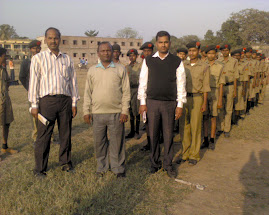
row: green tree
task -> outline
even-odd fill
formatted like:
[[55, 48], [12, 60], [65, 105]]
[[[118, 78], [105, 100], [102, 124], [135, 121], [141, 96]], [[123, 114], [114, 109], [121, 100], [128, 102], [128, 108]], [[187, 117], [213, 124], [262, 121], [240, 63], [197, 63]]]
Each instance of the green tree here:
[[230, 18], [229, 20], [233, 21], [237, 24], [239, 25], [239, 35], [242, 40], [243, 45], [244, 44], [263, 43], [269, 44], [269, 12], [265, 11], [261, 11], [256, 9], [246, 9], [240, 11], [236, 13], [232, 13]]
[[8, 40], [13, 38], [17, 38], [19, 37], [14, 27], [7, 24], [4, 24], [0, 25], [0, 39], [3, 40]]
[[89, 30], [84, 33], [84, 34], [89, 37], [96, 37], [99, 33], [99, 31], [94, 30], [90, 30], [89, 32]]
[[136, 30], [135, 30], [130, 27], [124, 27], [126, 28], [117, 31], [116, 36], [116, 37], [121, 38], [141, 38]]

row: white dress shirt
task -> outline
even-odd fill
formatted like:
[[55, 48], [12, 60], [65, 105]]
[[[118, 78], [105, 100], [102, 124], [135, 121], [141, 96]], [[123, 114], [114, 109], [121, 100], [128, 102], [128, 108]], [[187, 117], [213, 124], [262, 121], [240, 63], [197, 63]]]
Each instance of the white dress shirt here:
[[[183, 62], [182, 60], [179, 66], [176, 71], [177, 82], [177, 100], [176, 98], [177, 103], [177, 107], [183, 107], [183, 103], [185, 103], [187, 102], [186, 95], [186, 76]], [[140, 105], [146, 105], [146, 95], [148, 79], [148, 67], [146, 63], [146, 59], [144, 59], [143, 62], [140, 74], [139, 84], [138, 93], [138, 98], [140, 101]], [[159, 52], [158, 51], [151, 57], [158, 57], [162, 60], [163, 60], [168, 56], [169, 52], [167, 54], [164, 58], [162, 58], [159, 56]]]
[[29, 85], [28, 98], [31, 103], [33, 108], [38, 108], [39, 99], [47, 95], [54, 95], [61, 94], [72, 97], [72, 106], [75, 107], [77, 102], [80, 98], [78, 92], [76, 73], [75, 72], [73, 63], [68, 55], [59, 52], [58, 57], [49, 49], [33, 56], [31, 60], [30, 75]]

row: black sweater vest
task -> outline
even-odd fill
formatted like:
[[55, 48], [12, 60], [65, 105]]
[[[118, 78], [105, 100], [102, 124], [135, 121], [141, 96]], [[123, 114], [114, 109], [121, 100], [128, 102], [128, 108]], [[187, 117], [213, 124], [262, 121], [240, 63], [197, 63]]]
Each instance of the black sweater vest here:
[[146, 62], [148, 69], [148, 73], [147, 94], [147, 98], [155, 100], [170, 101], [176, 101], [177, 97], [177, 82], [176, 71], [179, 66], [181, 62], [180, 58], [176, 56], [169, 53], [169, 55], [163, 60], [162, 61], [159, 57], [155, 57], [149, 56], [146, 58]]

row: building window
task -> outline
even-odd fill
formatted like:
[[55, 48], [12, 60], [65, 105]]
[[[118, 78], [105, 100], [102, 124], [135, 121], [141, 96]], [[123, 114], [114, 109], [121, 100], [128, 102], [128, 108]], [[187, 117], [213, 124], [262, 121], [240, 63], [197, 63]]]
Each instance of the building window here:
[[117, 44], [117, 42], [114, 42], [114, 44]]
[[124, 54], [122, 54], [122, 57], [124, 57]]
[[95, 56], [95, 53], [91, 53], [91, 56]]
[[77, 40], [73, 40], [73, 45], [77, 45]]
[[133, 46], [133, 42], [130, 42], [130, 46]]
[[68, 43], [67, 42], [66, 40], [62, 40], [62, 44], [64, 45]]
[[86, 57], [86, 53], [82, 53], [82, 57]]
[[77, 53], [73, 53], [73, 57], [77, 57]]
[[100, 45], [101, 42], [99, 41], [98, 40], [97, 45]]
[[29, 45], [22, 45], [22, 49], [26, 49], [28, 46]]
[[121, 42], [121, 45], [124, 46], [125, 46], [125, 42]]
[[11, 45], [4, 45], [5, 50], [6, 49], [10, 49], [11, 47]]
[[91, 41], [92, 44], [94, 41]]
[[86, 45], [86, 41], [84, 40], [82, 40], [82, 45]]
[[22, 47], [19, 45], [14, 45], [14, 49], [20, 49]]
[[137, 46], [139, 46], [140, 48], [141, 45], [138, 41]]

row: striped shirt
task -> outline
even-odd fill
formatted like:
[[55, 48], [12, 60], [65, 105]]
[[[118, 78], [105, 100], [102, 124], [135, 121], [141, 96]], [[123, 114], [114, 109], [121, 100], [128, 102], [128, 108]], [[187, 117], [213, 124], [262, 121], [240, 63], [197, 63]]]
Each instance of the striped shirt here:
[[78, 92], [76, 74], [73, 63], [68, 55], [59, 52], [58, 56], [54, 55], [49, 49], [39, 53], [32, 57], [31, 61], [29, 85], [28, 98], [31, 103], [33, 108], [38, 108], [39, 99], [45, 96], [50, 95], [56, 95], [61, 94], [72, 97], [72, 106], [76, 108], [77, 102], [80, 98]]

